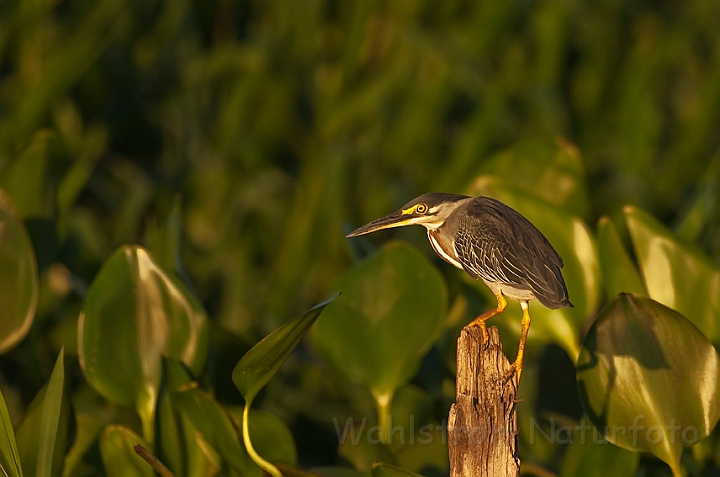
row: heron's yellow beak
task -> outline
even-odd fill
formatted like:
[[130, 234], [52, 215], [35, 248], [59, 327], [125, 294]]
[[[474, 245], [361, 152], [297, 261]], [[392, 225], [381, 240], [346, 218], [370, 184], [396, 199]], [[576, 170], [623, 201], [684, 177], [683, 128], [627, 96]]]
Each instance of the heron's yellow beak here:
[[414, 223], [415, 215], [407, 211], [399, 210], [362, 226], [347, 235], [347, 237], [353, 237], [373, 232], [379, 230], [408, 225]]

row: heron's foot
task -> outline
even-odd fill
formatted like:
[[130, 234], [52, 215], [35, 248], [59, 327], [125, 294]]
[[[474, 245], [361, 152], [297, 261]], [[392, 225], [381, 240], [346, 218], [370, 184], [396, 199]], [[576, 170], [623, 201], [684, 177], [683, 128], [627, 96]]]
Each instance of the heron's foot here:
[[505, 385], [513, 379], [514, 379], [516, 375], [516, 371], [513, 365], [512, 367], [512, 364], [510, 369], [506, 374], [503, 380], [502, 379], [502, 383], [503, 387]]
[[482, 317], [479, 317], [472, 322], [467, 326], [475, 326], [480, 328], [482, 334], [483, 340], [483, 345], [487, 344], [489, 338], [486, 326], [485, 321]]
[[506, 375], [503, 384], [505, 384], [516, 376], [517, 376], [517, 383], [519, 384], [522, 371], [522, 362], [516, 361], [510, 365], [510, 369]]
[[477, 326], [481, 328], [483, 339], [483, 345], [487, 344], [489, 338], [485, 322], [489, 319], [498, 314], [503, 312], [506, 307], [507, 303], [505, 299], [502, 294], [496, 295], [498, 301], [497, 308], [486, 312], [475, 318], [468, 326]]

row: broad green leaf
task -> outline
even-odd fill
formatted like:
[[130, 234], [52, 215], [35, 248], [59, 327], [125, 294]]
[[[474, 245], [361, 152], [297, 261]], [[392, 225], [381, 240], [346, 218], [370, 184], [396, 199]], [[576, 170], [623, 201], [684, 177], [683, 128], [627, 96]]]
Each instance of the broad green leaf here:
[[49, 381], [34, 398], [16, 429], [16, 438], [19, 452], [25, 474], [41, 477], [49, 477], [53, 475], [58, 475], [62, 465], [68, 439], [69, 417], [69, 403], [64, 395], [64, 365], [63, 361], [64, 351], [60, 352]]
[[164, 384], [168, 391], [180, 391], [192, 383], [193, 379], [182, 362], [172, 357], [163, 356], [163, 362]]
[[108, 477], [154, 477], [155, 474], [151, 466], [136, 453], [133, 448], [136, 444], [140, 444], [147, 449], [151, 449], [146, 441], [129, 429], [120, 425], [112, 425], [105, 428], [102, 433], [99, 440], [100, 451], [105, 471]]
[[161, 395], [158, 413], [160, 422], [159, 427], [158, 441], [162, 450], [160, 454], [161, 460], [176, 476], [199, 477], [206, 477], [214, 475], [221, 469], [222, 465], [221, 457], [215, 449], [211, 446], [186, 415], [175, 410], [169, 394], [165, 393]]
[[373, 477], [409, 477], [413, 476], [420, 477], [420, 475], [388, 464], [381, 463], [374, 466], [373, 465], [372, 474]]
[[78, 341], [79, 358], [87, 380], [95, 389], [111, 401], [136, 408], [143, 421], [143, 427], [146, 438], [152, 441], [154, 414], [160, 381], [162, 356], [174, 357], [184, 363], [196, 374], [203, 368], [207, 353], [208, 339], [207, 318], [199, 303], [178, 280], [164, 272], [145, 249], [138, 246], [123, 246], [107, 260], [91, 285], [79, 320]]
[[[578, 217], [545, 202], [532, 195], [508, 188], [493, 181], [492, 177], [483, 176], [478, 178], [468, 192], [472, 195], [483, 195], [496, 198], [521, 213], [542, 232], [563, 259], [564, 265], [562, 271], [568, 290], [569, 298], [575, 307], [550, 310], [535, 301], [530, 301], [530, 313], [532, 317], [532, 323], [529, 334], [529, 340], [541, 340], [545, 342], [551, 339], [563, 346], [571, 358], [575, 359], [579, 349], [576, 336], [581, 325], [595, 310], [599, 303], [600, 293], [600, 270], [596, 245], [592, 235], [583, 221]], [[511, 304], [502, 316], [518, 337], [520, 333], [521, 312], [518, 306]], [[488, 288], [479, 280], [476, 284], [494, 304], [494, 297]]]
[[607, 217], [603, 217], [599, 220], [597, 237], [599, 258], [602, 275], [602, 281], [608, 301], [620, 293], [627, 292], [641, 294], [646, 294], [644, 287], [637, 269], [628, 255], [612, 222]]
[[185, 441], [187, 472], [179, 475], [185, 475], [189, 477], [211, 477], [217, 474], [222, 468], [222, 461], [221, 457], [218, 453], [207, 441], [187, 417], [181, 414], [181, 420]]
[[257, 394], [274, 375], [316, 320], [325, 307], [335, 299], [337, 294], [328, 300], [316, 306], [277, 329], [264, 338], [250, 349], [235, 366], [232, 375], [233, 382], [247, 402], [252, 402]]
[[38, 274], [34, 251], [27, 231], [14, 206], [4, 191], [0, 188], [0, 353], [4, 353], [13, 347], [26, 336], [33, 321], [38, 297]]
[[720, 272], [707, 257], [682, 242], [654, 218], [637, 208], [628, 206], [624, 210], [626, 220], [646, 287], [651, 298], [683, 314], [699, 328], [709, 340], [715, 343], [720, 342]]
[[0, 392], [0, 424], [2, 427], [0, 439], [0, 470], [9, 477], [22, 477], [23, 473], [21, 469], [21, 463], [17, 446], [15, 439], [15, 434], [10, 419], [4, 397]]
[[577, 376], [580, 397], [587, 414], [608, 441], [629, 450], [650, 452], [669, 464], [678, 476], [683, 445], [691, 445], [710, 433], [720, 417], [720, 358], [712, 345], [692, 323], [680, 314], [649, 298], [630, 294], [620, 294], [602, 310], [586, 336], [577, 364]]
[[193, 384], [180, 391], [172, 393], [172, 402], [176, 407], [193, 425], [207, 443], [219, 453], [232, 469], [241, 475], [249, 477], [262, 475], [261, 469], [254, 464], [239, 439], [236, 428], [226, 412], [222, 408], [213, 398]]
[[586, 217], [589, 212], [589, 205], [584, 166], [580, 153], [576, 146], [563, 138], [532, 140], [521, 142], [487, 159], [475, 173], [487, 179], [489, 175], [505, 188], [517, 189], [536, 196], [548, 203], [562, 208], [580, 217]]
[[562, 467], [561, 477], [604, 477], [610, 475], [614, 477], [635, 477], [640, 459], [640, 453], [632, 452], [611, 444], [600, 437], [601, 435], [596, 430], [592, 429], [583, 422], [580, 427], [576, 427], [574, 433], [570, 434], [572, 438], [565, 455]]
[[[283, 464], [291, 466], [297, 466], [297, 452], [295, 442], [291, 431], [281, 419], [270, 412], [250, 409], [249, 414], [249, 427], [251, 439], [254, 447], [261, 456], [274, 464]], [[242, 425], [243, 407], [233, 407], [228, 409], [237, 421], [237, 428]]]
[[380, 251], [344, 274], [336, 286], [342, 290], [342, 295], [326, 309], [323, 319], [319, 321], [311, 337], [318, 351], [336, 372], [352, 382], [367, 385], [375, 397], [389, 396], [416, 373], [422, 358], [437, 339], [443, 327], [447, 304], [447, 290], [443, 278], [425, 256], [411, 246], [398, 242], [385, 245]]

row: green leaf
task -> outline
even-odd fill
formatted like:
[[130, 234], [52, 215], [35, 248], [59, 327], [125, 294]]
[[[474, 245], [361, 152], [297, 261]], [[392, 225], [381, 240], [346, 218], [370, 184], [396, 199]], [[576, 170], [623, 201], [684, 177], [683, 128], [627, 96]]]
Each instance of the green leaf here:
[[185, 367], [177, 360], [170, 358], [164, 358], [163, 363], [164, 376], [158, 406], [158, 427], [159, 431], [157, 448], [161, 449], [160, 457], [163, 462], [175, 475], [188, 477], [214, 475], [221, 467], [220, 457], [217, 453], [197, 429], [186, 415], [179, 411], [173, 399], [174, 392], [180, 392], [195, 386]]
[[372, 473], [372, 477], [408, 477], [413, 476], [420, 477], [420, 475], [391, 465], [381, 463], [373, 466]]
[[123, 246], [107, 260], [91, 285], [79, 320], [78, 345], [80, 362], [87, 380], [98, 392], [115, 403], [136, 408], [143, 421], [143, 431], [148, 441], [153, 440], [153, 425], [156, 402], [161, 375], [162, 356], [174, 357], [187, 365], [193, 373], [199, 373], [204, 365], [207, 353], [208, 339], [207, 318], [199, 303], [178, 280], [164, 272], [145, 249], [138, 246]]
[[[515, 189], [525, 193], [534, 195], [548, 203], [562, 208], [580, 217], [586, 217], [589, 212], [589, 201], [585, 179], [585, 168], [579, 151], [576, 146], [563, 138], [532, 140], [521, 142], [487, 159], [476, 172], [477, 178], [473, 188], [483, 188], [482, 182], [489, 180], [504, 188]], [[519, 176], [522, 180], [518, 181]]]
[[[71, 400], [73, 414], [75, 419], [74, 434], [74, 440], [64, 459], [62, 477], [69, 477], [84, 475], [83, 471], [92, 464], [83, 461], [90, 449], [94, 449], [98, 441], [99, 435], [106, 426], [117, 422], [124, 418], [120, 414], [127, 414], [128, 410], [120, 409], [116, 406], [108, 406], [107, 400], [96, 392], [93, 388], [84, 381], [73, 388]], [[66, 448], [62, 448], [64, 452]]]
[[16, 437], [19, 453], [24, 471], [28, 475], [49, 477], [53, 475], [58, 475], [62, 466], [68, 440], [69, 418], [69, 403], [64, 394], [64, 365], [63, 361], [64, 351], [61, 351], [58, 357], [49, 382], [40, 390], [31, 403], [16, 430]]
[[262, 475], [260, 468], [253, 463], [245, 449], [241, 444], [234, 424], [228, 415], [216, 401], [205, 392], [200, 389], [193, 383], [180, 391], [172, 393], [172, 401], [176, 407], [192, 424], [202, 436], [204, 440], [217, 450], [230, 467], [243, 476], [249, 477]]
[[14, 433], [8, 412], [4, 397], [0, 391], [0, 423], [2, 427], [2, 436], [0, 436], [0, 469], [9, 477], [22, 477], [23, 474]]
[[630, 294], [620, 294], [603, 309], [587, 334], [577, 364], [577, 376], [580, 397], [587, 414], [608, 441], [629, 450], [650, 452], [669, 464], [676, 475], [680, 475], [680, 457], [683, 446], [693, 444], [710, 433], [720, 417], [720, 358], [712, 345], [694, 325], [680, 314], [649, 298]]
[[158, 434], [156, 442], [156, 448], [160, 450], [160, 456], [163, 460], [164, 464], [176, 475], [186, 475], [186, 459], [189, 452], [186, 448], [185, 430], [182, 424], [182, 417], [178, 412], [176, 414], [171, 398], [169, 389], [163, 389], [160, 394], [157, 413], [158, 419]]
[[166, 389], [169, 391], [181, 391], [190, 385], [194, 381], [186, 368], [181, 361], [171, 357], [163, 356], [163, 367]]
[[277, 371], [310, 328], [326, 306], [334, 300], [338, 295], [336, 295], [295, 318], [271, 333], [249, 350], [236, 365], [232, 374], [233, 382], [247, 402], [252, 402], [257, 394]]
[[641, 454], [626, 450], [611, 444], [602, 438], [597, 438], [597, 432], [591, 432], [584, 426], [580, 431], [576, 430], [572, 436], [572, 441], [567, 449], [562, 467], [561, 477], [604, 477], [610, 475], [614, 477], [635, 477]]
[[386, 245], [378, 252], [343, 275], [337, 285], [344, 293], [329, 306], [315, 328], [312, 337], [318, 351], [336, 372], [350, 381], [368, 386], [375, 397], [392, 395], [397, 388], [411, 379], [418, 369], [421, 360], [442, 330], [447, 309], [447, 290], [443, 278], [427, 258], [413, 247], [399, 242], [393, 242]]
[[651, 298], [683, 314], [699, 328], [709, 340], [716, 343], [720, 342], [720, 285], [720, 272], [709, 259], [689, 245], [684, 245], [681, 240], [652, 217], [639, 209], [628, 206], [624, 210], [626, 220], [647, 290]]
[[146, 441], [129, 429], [120, 425], [112, 425], [105, 428], [102, 433], [99, 442], [100, 451], [105, 471], [108, 477], [154, 477], [154, 472], [151, 466], [136, 453], [133, 448], [136, 444], [140, 444], [147, 449], [151, 449]]
[[[528, 337], [529, 341], [540, 340], [545, 343], [553, 339], [563, 347], [571, 358], [575, 359], [579, 350], [577, 339], [578, 330], [587, 317], [594, 313], [599, 303], [600, 293], [600, 269], [596, 244], [585, 223], [578, 217], [545, 202], [532, 195], [505, 187], [488, 180], [483, 183], [479, 178], [468, 192], [472, 195], [484, 195], [496, 198], [521, 213], [542, 232], [563, 259], [564, 265], [562, 271], [568, 290], [569, 298], [575, 307], [550, 310], [535, 301], [530, 301], [530, 310], [532, 322]], [[504, 318], [516, 336], [520, 336], [520, 322], [521, 314], [519, 307], [510, 305], [502, 317], [514, 312], [518, 318]], [[484, 283], [477, 281], [477, 285], [492, 301], [494, 306], [495, 298]]]
[[82, 459], [91, 447], [95, 445], [102, 430], [108, 424], [110, 419], [104, 418], [100, 418], [93, 413], [83, 410], [79, 412], [76, 408], [75, 413], [75, 439], [64, 460], [62, 477], [70, 477], [76, 475], [81, 474], [80, 470], [83, 466]]
[[597, 236], [599, 257], [606, 297], [608, 301], [620, 293], [627, 292], [641, 294], [646, 294], [641, 278], [634, 264], [628, 255], [616, 230], [609, 218], [601, 217], [598, 224], [598, 231]]
[[33, 321], [38, 298], [38, 275], [36, 261], [29, 235], [14, 206], [4, 191], [0, 188], [0, 353], [4, 353], [13, 347], [27, 335]]
[[[231, 378], [246, 401], [243, 411], [243, 416], [249, 416], [249, 407], [257, 394], [277, 371], [313, 324], [324, 308], [338, 296], [337, 294], [331, 298], [285, 324], [267, 336], [249, 350], [237, 364]], [[280, 471], [270, 462], [256, 451], [252, 443], [250, 433], [250, 417], [242, 420], [243, 440], [248, 453], [253, 461], [264, 470], [274, 476], [280, 475]]]
[[[58, 431], [63, 400], [64, 388], [64, 351], [61, 349], [49, 381], [43, 402], [42, 411], [38, 433], [38, 441], [39, 446], [37, 460], [36, 477], [51, 477], [53, 474], [53, 455], [56, 448], [56, 442], [58, 435]], [[59, 457], [64, 453], [64, 449], [58, 449], [61, 453]], [[62, 458], [56, 460], [58, 463], [62, 462]]]
[[184, 432], [185, 442], [187, 469], [187, 473], [175, 475], [186, 475], [189, 477], [203, 477], [216, 475], [222, 468], [222, 461], [221, 457], [218, 453], [207, 441], [186, 416], [181, 415], [181, 420]]

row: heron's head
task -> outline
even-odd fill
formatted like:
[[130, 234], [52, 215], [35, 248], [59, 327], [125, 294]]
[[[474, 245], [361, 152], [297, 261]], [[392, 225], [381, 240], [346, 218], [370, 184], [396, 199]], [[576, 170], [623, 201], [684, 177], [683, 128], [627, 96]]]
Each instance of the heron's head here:
[[466, 196], [441, 193], [428, 193], [415, 198], [393, 213], [364, 225], [347, 235], [347, 237], [353, 237], [384, 229], [416, 224], [422, 225], [429, 229], [434, 229], [441, 226], [447, 218], [465, 199], [470, 199]]

